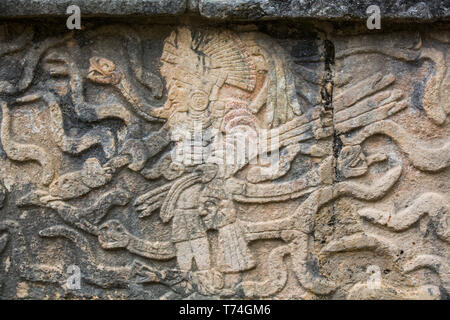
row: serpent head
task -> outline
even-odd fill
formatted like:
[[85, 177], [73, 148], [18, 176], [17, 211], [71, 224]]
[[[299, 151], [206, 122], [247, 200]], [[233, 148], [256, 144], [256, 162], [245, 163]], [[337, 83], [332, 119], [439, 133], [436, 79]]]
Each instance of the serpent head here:
[[120, 221], [116, 220], [109, 220], [99, 227], [99, 231], [98, 240], [103, 249], [123, 248], [127, 246], [130, 239], [128, 234], [126, 230]]
[[105, 58], [97, 57], [91, 57], [90, 60], [90, 66], [88, 72], [88, 79], [94, 82], [102, 84], [107, 84], [114, 85], [120, 82], [122, 76], [120, 71], [116, 70], [116, 65], [112, 61]]
[[355, 146], [345, 146], [341, 151], [339, 155], [338, 162], [338, 168], [343, 176], [347, 178], [360, 176], [367, 172], [368, 168], [368, 164], [367, 163], [366, 158], [359, 145]]

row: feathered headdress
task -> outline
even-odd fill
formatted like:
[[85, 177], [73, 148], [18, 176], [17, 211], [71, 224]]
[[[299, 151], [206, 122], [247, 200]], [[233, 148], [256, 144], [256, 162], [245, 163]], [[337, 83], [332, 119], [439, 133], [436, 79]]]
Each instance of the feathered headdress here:
[[255, 89], [256, 79], [256, 70], [239, 38], [231, 33], [226, 31], [204, 31], [193, 33], [187, 28], [183, 27], [174, 32], [166, 39], [161, 60], [178, 68], [177, 77], [185, 77], [187, 81], [193, 82], [200, 81], [205, 85], [208, 82], [219, 87], [225, 83], [250, 92]]

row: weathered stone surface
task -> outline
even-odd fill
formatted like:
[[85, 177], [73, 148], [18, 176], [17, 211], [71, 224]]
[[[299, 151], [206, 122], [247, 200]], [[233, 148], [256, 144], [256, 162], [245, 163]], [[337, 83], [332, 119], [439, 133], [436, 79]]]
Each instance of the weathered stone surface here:
[[366, 8], [371, 5], [378, 5], [384, 18], [403, 20], [427, 21], [434, 20], [448, 20], [450, 16], [450, 3], [445, 0], [430, 0], [426, 1], [406, 0], [385, 1], [381, 0], [359, 1], [341, 0], [327, 1], [305, 0], [114, 0], [110, 1], [100, 0], [0, 0], [0, 17], [47, 16], [65, 16], [67, 6], [72, 5], [78, 5], [85, 16], [124, 16], [128, 15], [148, 17], [166, 15], [174, 16], [187, 12], [195, 13], [206, 18], [232, 20], [251, 20], [289, 18], [310, 18], [317, 19], [358, 20], [367, 18]]
[[[189, 16], [184, 23], [85, 22], [83, 29], [69, 32], [63, 23], [25, 22], [3, 22], [0, 26], [0, 298], [50, 298], [160, 299], [202, 298], [353, 299], [448, 299], [450, 290], [450, 189], [449, 62], [450, 30], [446, 23], [407, 26], [371, 31], [354, 24], [347, 25], [304, 21], [212, 24]], [[216, 1], [187, 2], [185, 8], [209, 17], [229, 17]], [[259, 2], [265, 14], [289, 15], [294, 2]], [[302, 8], [330, 18], [340, 14], [335, 2], [328, 6]], [[165, 2], [160, 2], [161, 14], [179, 14]], [[428, 3], [432, 17], [443, 17], [442, 9]], [[80, 271], [80, 288], [71, 280]], [[400, 2], [406, 12], [414, 4]], [[135, 9], [127, 2], [128, 13]]]
[[346, 0], [328, 1], [300, 0], [234, 0], [230, 1], [216, 0], [199, 0], [199, 7], [201, 15], [210, 18], [215, 18], [226, 19], [233, 18], [253, 20], [263, 18], [300, 18], [337, 19], [364, 19], [367, 17], [366, 10], [369, 5], [379, 5], [383, 17], [400, 19], [405, 18], [420, 20], [427, 20], [439, 18], [449, 19], [450, 15], [450, 7], [448, 1], [426, 1], [422, 2], [416, 1], [385, 1], [381, 0], [371, 1], [350, 1]]
[[51, 16], [67, 16], [66, 11], [68, 6], [75, 5], [80, 7], [84, 16], [123, 16], [125, 15], [146, 16], [176, 15], [186, 12], [186, 0], [115, 0], [111, 1], [101, 0], [60, 0], [56, 1], [50, 0], [0, 0], [0, 17], [22, 17]]

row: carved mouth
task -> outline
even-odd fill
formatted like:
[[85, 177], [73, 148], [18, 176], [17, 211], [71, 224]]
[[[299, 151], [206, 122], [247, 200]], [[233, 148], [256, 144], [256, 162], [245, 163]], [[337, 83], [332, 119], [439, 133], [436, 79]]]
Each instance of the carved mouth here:
[[108, 235], [102, 234], [99, 238], [100, 244], [101, 242], [102, 247], [110, 249], [116, 248], [120, 248], [126, 246], [127, 239], [126, 237], [122, 237], [119, 235], [116, 236], [112, 235]]

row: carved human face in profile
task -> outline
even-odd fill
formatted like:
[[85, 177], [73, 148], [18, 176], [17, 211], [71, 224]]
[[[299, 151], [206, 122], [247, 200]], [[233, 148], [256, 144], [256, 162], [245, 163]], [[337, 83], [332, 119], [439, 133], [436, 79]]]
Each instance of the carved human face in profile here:
[[163, 107], [152, 109], [152, 116], [157, 117], [163, 119], [167, 119], [170, 126], [174, 126], [175, 124], [180, 122], [180, 118], [185, 114], [188, 109], [186, 101], [190, 90], [189, 86], [187, 84], [177, 80], [172, 80], [168, 82], [167, 87], [168, 91], [167, 95], [167, 99]]
[[167, 100], [164, 106], [158, 109], [154, 109], [153, 115], [160, 118], [169, 119], [169, 122], [175, 122], [179, 124], [181, 117], [182, 119], [181, 112], [187, 117], [192, 115], [199, 116], [202, 118], [206, 118], [206, 111], [209, 101], [209, 93], [203, 88], [202, 81], [197, 76], [188, 72], [183, 68], [174, 67], [173, 65], [164, 63], [161, 69], [161, 73], [166, 79], [167, 83], [166, 87], [168, 91], [167, 96]]
[[167, 98], [166, 102], [163, 107], [153, 109], [152, 114], [153, 116], [164, 119], [170, 119], [175, 113], [187, 111], [186, 102], [188, 94], [190, 90], [190, 85], [187, 83], [178, 79], [175, 77], [176, 71], [173, 65], [168, 63], [163, 63], [160, 70], [161, 74], [166, 80]]
[[189, 92], [191, 91], [190, 85], [181, 81], [176, 79], [172, 79], [168, 85], [168, 98], [166, 102], [165, 108], [173, 110], [173, 112], [184, 112], [188, 110], [186, 102], [187, 102]]

